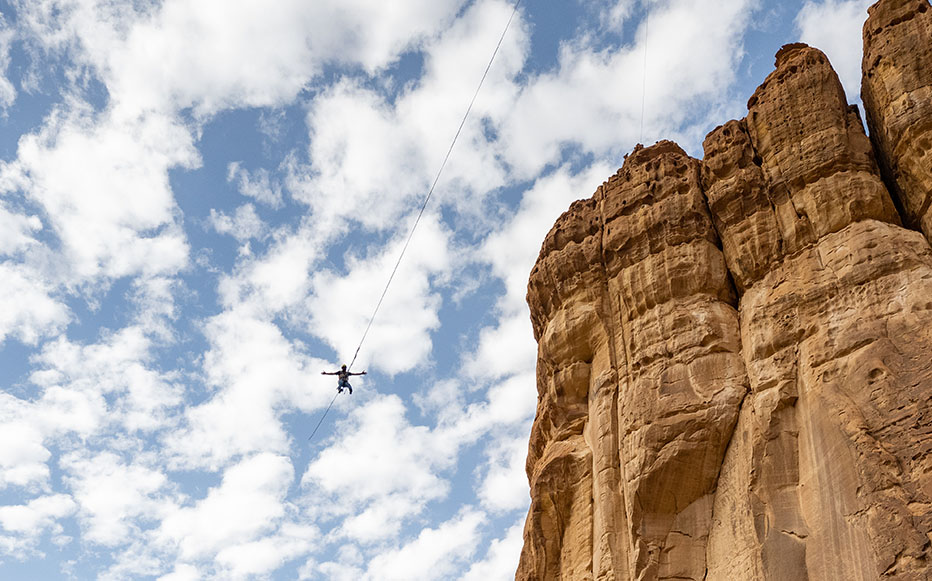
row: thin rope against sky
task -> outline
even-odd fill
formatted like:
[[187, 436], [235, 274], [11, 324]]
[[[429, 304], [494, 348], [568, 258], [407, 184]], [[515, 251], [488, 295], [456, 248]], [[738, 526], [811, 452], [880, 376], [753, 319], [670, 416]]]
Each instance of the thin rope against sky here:
[[484, 82], [498, 53], [515, 14], [522, 0], [516, 0], [512, 11], [476, 89], [436, 175], [422, 205], [390, 275], [369, 320], [351, 361], [346, 370], [350, 371], [356, 359], [395, 275], [417, 227], [444, 169]]
[[322, 414], [320, 419], [309, 437], [307, 438], [309, 442], [314, 436], [323, 422], [324, 418], [326, 417], [330, 410], [336, 398], [341, 392], [339, 390], [334, 396], [330, 403], [323, 414]]

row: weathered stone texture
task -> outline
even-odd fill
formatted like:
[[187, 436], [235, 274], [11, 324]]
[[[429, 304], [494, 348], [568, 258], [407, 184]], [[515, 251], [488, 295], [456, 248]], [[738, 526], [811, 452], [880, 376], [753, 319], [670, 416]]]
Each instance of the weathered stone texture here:
[[538, 374], [540, 395], [528, 460], [533, 503], [527, 525], [528, 540], [517, 577], [524, 579], [701, 579], [704, 574], [706, 543], [711, 521], [712, 493], [747, 384], [740, 352], [736, 299], [700, 185], [700, 164], [671, 142], [662, 142], [651, 148], [637, 150], [592, 199], [574, 204], [558, 221], [545, 242], [531, 277], [528, 298], [539, 348]]
[[[887, 475], [882, 485], [871, 481], [900, 463], [914, 463], [932, 426], [932, 416], [925, 411], [932, 393], [932, 344], [929, 277], [932, 259], [928, 245], [916, 234], [902, 229], [858, 119], [847, 106], [838, 81], [821, 51], [793, 44], [778, 53], [777, 67], [751, 99], [746, 123], [732, 122], [712, 132], [705, 141], [704, 184], [722, 237], [725, 254], [743, 291], [740, 306], [742, 349], [751, 391], [743, 406], [737, 438], [723, 466], [720, 487], [728, 493], [716, 497], [708, 579], [875, 579], [893, 566], [902, 578], [922, 578], [926, 564], [930, 511], [920, 482], [930, 470], [925, 465]], [[889, 343], [891, 324], [911, 339], [906, 343]], [[887, 374], [887, 362], [913, 359], [896, 373]], [[886, 377], [884, 382], [873, 382], [871, 375]]]
[[[728, 122], [708, 135], [701, 163], [669, 141], [636, 150], [592, 198], [575, 203], [557, 222], [544, 243], [529, 284], [528, 299], [538, 343], [538, 414], [532, 432], [527, 465], [532, 499], [517, 579], [849, 581], [879, 579], [932, 580], [932, 250], [922, 234], [904, 228], [855, 108], [849, 107], [835, 73], [820, 50], [791, 44], [778, 52], [775, 70], [750, 99], [747, 119]], [[885, 10], [923, 16], [929, 12], [903, 12], [908, 1], [872, 8], [872, 20]]]
[[919, 228], [932, 240], [932, 122], [932, 8], [927, 0], [885, 0], [872, 6], [863, 30], [862, 97], [871, 134], [880, 161], [895, 196], [899, 198], [910, 226]]

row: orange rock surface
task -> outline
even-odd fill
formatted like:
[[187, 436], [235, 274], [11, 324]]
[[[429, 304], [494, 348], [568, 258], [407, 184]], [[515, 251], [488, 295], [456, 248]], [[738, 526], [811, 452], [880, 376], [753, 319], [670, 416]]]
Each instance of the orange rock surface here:
[[[706, 139], [704, 160], [692, 159], [671, 141], [636, 149], [591, 198], [574, 203], [548, 234], [530, 279], [528, 297], [538, 350], [538, 407], [526, 461], [532, 500], [526, 527], [517, 580], [814, 580], [932, 579], [932, 248], [922, 234], [903, 226], [923, 226], [908, 214], [916, 176], [897, 182], [906, 218], [901, 218], [876, 159], [894, 159], [876, 152], [823, 53], [803, 45], [788, 45], [777, 54], [776, 68], [751, 98], [747, 118], [717, 127]], [[878, 2], [865, 28], [865, 42], [876, 27], [911, 26], [931, 13], [916, 2]], [[886, 131], [889, 142], [916, 139], [911, 127], [932, 121], [928, 113]], [[923, 165], [900, 156], [893, 174]], [[922, 143], [890, 149], [914, 155]], [[904, 45], [885, 40], [889, 51]], [[887, 59], [879, 47], [872, 58]], [[883, 124], [883, 114], [867, 114]]]
[[871, 134], [880, 162], [894, 195], [901, 201], [908, 225], [919, 228], [932, 240], [932, 125], [932, 8], [927, 0], [886, 0], [871, 7], [863, 32], [864, 50], [862, 68], [862, 97]]

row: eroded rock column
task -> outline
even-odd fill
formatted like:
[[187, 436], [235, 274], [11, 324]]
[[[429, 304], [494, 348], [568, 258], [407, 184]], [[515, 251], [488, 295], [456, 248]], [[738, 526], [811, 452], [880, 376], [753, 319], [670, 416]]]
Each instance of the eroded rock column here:
[[699, 163], [669, 141], [651, 147], [634, 151], [617, 175], [601, 186], [592, 199], [575, 203], [549, 233], [531, 277], [528, 298], [539, 346], [538, 369], [539, 403], [527, 460], [533, 501], [525, 532], [526, 539], [518, 579], [703, 579], [713, 493], [720, 465], [748, 385], [740, 353], [736, 299], [700, 187]]
[[712, 501], [720, 466], [747, 384], [740, 351], [735, 295], [700, 186], [699, 163], [669, 141], [633, 152], [617, 175], [600, 190], [602, 216], [604, 221], [603, 252], [609, 295], [621, 326], [618, 350], [624, 350], [628, 364], [620, 373], [628, 379], [619, 387], [618, 430], [628, 534], [631, 579], [703, 579]]
[[862, 97], [871, 134], [881, 165], [894, 193], [900, 200], [909, 226], [919, 229], [932, 241], [932, 119], [932, 8], [927, 0], [883, 0], [872, 6], [863, 29]]
[[751, 387], [722, 470], [714, 508], [714, 522], [709, 545], [709, 579], [823, 580], [924, 579], [927, 574], [930, 504], [925, 488], [932, 388], [932, 310], [932, 253], [922, 236], [902, 228], [855, 111], [847, 105], [841, 86], [822, 52], [802, 45], [791, 45], [778, 52], [776, 69], [750, 100], [748, 119], [719, 127], [706, 138], [703, 180], [728, 263], [742, 294], [739, 306], [743, 352]]
[[525, 580], [546, 579], [592, 579], [593, 561], [593, 453], [583, 434], [589, 419], [589, 403], [592, 379], [613, 368], [607, 357], [607, 336], [599, 311], [603, 298], [604, 280], [601, 263], [601, 220], [592, 199], [574, 204], [557, 222], [544, 242], [538, 261], [532, 272], [528, 295], [535, 337], [539, 343], [537, 373], [538, 395], [537, 415], [532, 429], [527, 465], [532, 501], [525, 528], [525, 541], [516, 578]]

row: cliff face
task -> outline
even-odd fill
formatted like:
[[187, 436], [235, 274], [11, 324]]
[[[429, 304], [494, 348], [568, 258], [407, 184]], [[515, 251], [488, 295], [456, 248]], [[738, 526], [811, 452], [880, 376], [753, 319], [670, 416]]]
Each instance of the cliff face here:
[[888, 0], [874, 5], [864, 26], [864, 43], [862, 97], [867, 113], [867, 121], [880, 163], [895, 195], [901, 200], [907, 224], [923, 231], [932, 240], [932, 109], [932, 11], [927, 0]]
[[693, 160], [671, 141], [636, 149], [592, 198], [574, 203], [547, 236], [529, 282], [528, 300], [538, 344], [538, 406], [527, 461], [532, 501], [517, 578], [540, 580], [848, 580], [932, 578], [932, 250], [921, 233], [901, 227], [900, 206], [906, 225], [930, 230], [930, 86], [932, 43], [928, 2], [895, 0], [876, 4], [865, 27], [865, 99], [874, 147], [823, 53], [803, 45], [788, 45], [777, 54], [776, 68], [751, 98], [747, 118], [720, 126], [706, 138], [704, 160]]

